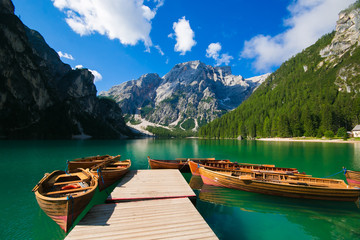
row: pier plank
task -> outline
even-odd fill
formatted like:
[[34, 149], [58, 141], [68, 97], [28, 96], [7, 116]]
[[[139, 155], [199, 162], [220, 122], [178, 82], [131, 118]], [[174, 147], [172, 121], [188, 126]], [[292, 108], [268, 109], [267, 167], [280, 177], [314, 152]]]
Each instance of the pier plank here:
[[216, 236], [201, 216], [188, 198], [171, 198], [169, 199], [161, 199], [141, 201], [135, 201], [98, 205], [93, 207], [89, 212], [69, 234], [66, 238], [67, 240], [90, 239], [217, 239]]
[[122, 179], [118, 185], [111, 194], [108, 199], [110, 201], [121, 201], [141, 199], [172, 198], [175, 197], [191, 197], [195, 198], [196, 196], [192, 189], [191, 189], [182, 175], [177, 169], [153, 169], [151, 170], [134, 170], [125, 175]]

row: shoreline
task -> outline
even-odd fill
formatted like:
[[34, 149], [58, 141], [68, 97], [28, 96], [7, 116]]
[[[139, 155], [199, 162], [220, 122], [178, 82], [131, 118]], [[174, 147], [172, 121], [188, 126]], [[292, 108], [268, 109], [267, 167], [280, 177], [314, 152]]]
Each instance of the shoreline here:
[[303, 138], [305, 139], [293, 138], [260, 138], [255, 140], [259, 141], [263, 141], [280, 142], [314, 142], [333, 143], [360, 143], [360, 141], [358, 140], [352, 140], [350, 139], [345, 141], [341, 139], [309, 139]]

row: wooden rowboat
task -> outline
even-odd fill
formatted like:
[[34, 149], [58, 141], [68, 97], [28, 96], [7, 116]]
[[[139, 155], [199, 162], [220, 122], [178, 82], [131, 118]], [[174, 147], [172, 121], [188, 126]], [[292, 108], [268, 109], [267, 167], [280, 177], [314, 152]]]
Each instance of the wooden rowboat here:
[[216, 162], [231, 162], [228, 160], [215, 160], [215, 158], [177, 158], [174, 160], [163, 160], [151, 159], [148, 155], [148, 161], [151, 169], [178, 169], [182, 172], [190, 172], [190, 168], [189, 167], [188, 162], [191, 161], [198, 163], [209, 162], [207, 161]]
[[80, 158], [74, 159], [70, 161], [67, 162], [67, 171], [70, 172], [76, 172], [78, 168], [82, 168], [85, 169], [90, 168], [107, 160], [119, 161], [121, 156], [122, 155], [112, 156], [108, 155], [104, 155], [102, 156], [95, 156]]
[[229, 170], [233, 171], [240, 170], [247, 170], [258, 171], [262, 172], [262, 171], [278, 173], [293, 174], [297, 174], [299, 173], [297, 169], [295, 168], [287, 168], [275, 167], [275, 165], [250, 164], [246, 163], [226, 162], [213, 162], [209, 161], [201, 163], [196, 163], [192, 161], [189, 161], [189, 166], [192, 174], [195, 175], [200, 175], [199, 171], [199, 167], [204, 167], [208, 169], [216, 171], [219, 170]]
[[345, 173], [346, 179], [349, 185], [353, 187], [360, 187], [360, 171], [345, 170]]
[[74, 222], [91, 200], [98, 185], [98, 182], [95, 176], [91, 174], [88, 170], [80, 169], [78, 172], [67, 174], [63, 171], [55, 171], [49, 174], [46, 174], [32, 190], [35, 194], [36, 199], [41, 209], [61, 227], [66, 232], [68, 232]]
[[93, 175], [97, 176], [99, 183], [99, 190], [101, 191], [114, 183], [118, 180], [128, 172], [130, 167], [131, 167], [131, 162], [128, 158], [128, 160], [113, 162], [114, 161], [109, 161], [101, 163], [92, 167], [90, 171]]
[[296, 176], [283, 174], [247, 172], [219, 171], [214, 171], [201, 167], [199, 171], [204, 184], [223, 187], [252, 192], [273, 195], [297, 198], [339, 201], [357, 201], [360, 195], [360, 189], [348, 185], [342, 180], [321, 178], [305, 177], [300, 175]]

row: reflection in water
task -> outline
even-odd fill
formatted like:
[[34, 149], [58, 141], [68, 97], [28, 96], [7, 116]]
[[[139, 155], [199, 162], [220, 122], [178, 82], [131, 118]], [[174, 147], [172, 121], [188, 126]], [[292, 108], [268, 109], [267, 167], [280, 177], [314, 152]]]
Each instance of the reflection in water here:
[[192, 176], [189, 182], [189, 186], [194, 190], [200, 190], [203, 186], [204, 185], [202, 181], [201, 176]]
[[353, 164], [353, 169], [351, 170], [360, 171], [360, 143], [355, 143], [353, 144], [354, 150], [354, 154], [353, 161], [352, 166]]
[[295, 210], [299, 213], [305, 213], [314, 212], [326, 214], [351, 214], [358, 215], [360, 211], [355, 203], [312, 200], [286, 198], [275, 196], [271, 196], [259, 194], [231, 189], [207, 185], [203, 185], [199, 194], [199, 200], [206, 201], [212, 203], [219, 204], [231, 207], [239, 207], [247, 211], [256, 212], [270, 213], [287, 214], [291, 210]]
[[[311, 200], [293, 199], [265, 195], [225, 188], [218, 187], [207, 185], [203, 185], [199, 194], [198, 207], [201, 209], [202, 202], [208, 203], [206, 209], [213, 208], [210, 210], [220, 215], [230, 215], [240, 219], [242, 215], [251, 216], [257, 216], [261, 213], [261, 216], [272, 216], [283, 217], [288, 221], [294, 224], [312, 238], [327, 239], [344, 239], [340, 236], [351, 236], [351, 239], [359, 239], [360, 235], [360, 224], [358, 220], [360, 211], [355, 203], [343, 202], [338, 202]], [[290, 228], [282, 230], [285, 235]], [[301, 239], [301, 236], [294, 236], [293, 239]], [[269, 236], [265, 239], [271, 239], [275, 236]], [[247, 228], [247, 231], [257, 231], [252, 229]], [[225, 233], [224, 239], [228, 238]]]

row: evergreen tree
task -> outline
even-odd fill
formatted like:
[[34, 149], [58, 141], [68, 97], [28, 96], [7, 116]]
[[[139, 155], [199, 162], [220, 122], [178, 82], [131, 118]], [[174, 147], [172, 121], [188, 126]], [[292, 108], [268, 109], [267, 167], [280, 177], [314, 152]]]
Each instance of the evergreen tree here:
[[316, 130], [314, 124], [314, 123], [308, 109], [305, 109], [302, 114], [302, 120], [304, 124], [304, 135], [308, 137], [316, 136]]
[[281, 114], [279, 118], [278, 125], [278, 136], [281, 137], [291, 137], [290, 125], [289, 124], [288, 118], [286, 114]]
[[270, 121], [269, 117], [266, 117], [264, 121], [263, 130], [263, 136], [266, 137], [271, 137], [271, 119]]

